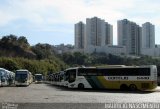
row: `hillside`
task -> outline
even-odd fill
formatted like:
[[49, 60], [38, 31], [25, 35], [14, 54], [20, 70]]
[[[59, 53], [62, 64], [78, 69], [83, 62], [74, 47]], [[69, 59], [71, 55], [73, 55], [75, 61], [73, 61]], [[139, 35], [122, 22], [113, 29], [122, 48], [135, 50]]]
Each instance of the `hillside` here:
[[17, 36], [13, 35], [8, 35], [10, 36], [5, 36], [1, 38], [3, 39], [0, 39], [0, 49], [1, 53], [0, 51], [0, 56], [9, 57], [17, 57], [32, 58], [36, 58], [36, 54], [30, 49], [30, 46], [27, 40], [24, 36], [22, 36], [18, 38]]
[[66, 68], [66, 64], [54, 55], [54, 52], [50, 44], [37, 44], [34, 46], [30, 46], [30, 45], [27, 40], [26, 37], [22, 36], [18, 37], [14, 35], [9, 35], [7, 36], [3, 36], [0, 40], [0, 67], [5, 68], [9, 70], [14, 71], [18, 69], [27, 69], [33, 73], [41, 73], [45, 74], [50, 73], [55, 73]]

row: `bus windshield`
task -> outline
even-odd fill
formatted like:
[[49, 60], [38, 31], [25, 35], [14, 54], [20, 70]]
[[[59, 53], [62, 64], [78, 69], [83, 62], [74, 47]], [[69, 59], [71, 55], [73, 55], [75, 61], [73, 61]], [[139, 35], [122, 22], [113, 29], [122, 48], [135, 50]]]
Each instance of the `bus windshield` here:
[[14, 79], [19, 80], [23, 80], [27, 78], [27, 74], [16, 74], [16, 78]]
[[5, 73], [5, 71], [1, 70], [0, 71], [0, 76], [3, 76]]
[[42, 75], [35, 75], [35, 80], [42, 80], [43, 79]]

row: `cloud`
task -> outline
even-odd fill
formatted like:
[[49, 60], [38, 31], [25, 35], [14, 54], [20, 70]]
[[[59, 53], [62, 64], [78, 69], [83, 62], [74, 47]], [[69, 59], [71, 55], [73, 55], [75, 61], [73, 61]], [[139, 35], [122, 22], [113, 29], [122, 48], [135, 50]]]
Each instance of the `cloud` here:
[[[73, 25], [79, 21], [81, 21], [85, 22], [86, 18], [90, 18], [94, 16], [101, 17], [99, 18], [105, 19], [105, 21], [110, 23], [114, 25], [114, 37], [117, 35], [116, 30], [117, 32], [116, 26], [117, 28], [117, 20], [123, 19], [126, 18], [132, 21], [136, 22], [141, 25], [143, 23], [147, 21], [149, 21], [153, 23], [154, 24], [159, 24], [160, 26], [160, 14], [158, 14], [160, 11], [159, 4], [160, 6], [160, 1], [158, 0], [154, 0], [154, 2], [151, 0], [6, 0], [4, 1], [0, 1], [0, 27], [7, 25], [11, 23], [19, 20], [26, 21], [30, 27], [36, 31], [39, 29], [42, 31], [58, 31], [58, 29], [62, 29], [65, 33], [66, 32], [64, 28], [60, 27], [51, 29], [53, 28], [47, 25], [53, 25], [57, 26], [63, 24], [69, 25]], [[21, 23], [22, 26], [18, 26], [21, 27], [25, 24]], [[116, 41], [116, 37], [114, 40]]]
[[[125, 18], [129, 18], [129, 16], [132, 16], [132, 13], [135, 14], [134, 17], [140, 17], [135, 15], [139, 13], [141, 13], [139, 15], [143, 13], [147, 13], [145, 15], [148, 13], [157, 13], [157, 9], [158, 10], [160, 11], [159, 6], [159, 4], [153, 2], [153, 3], [149, 2], [149, 0], [97, 0], [6, 0], [7, 4], [4, 6], [0, 8], [0, 16], [2, 20], [1, 19], [0, 25], [3, 25], [7, 23], [16, 19], [24, 19], [29, 21], [34, 24], [38, 25], [47, 24], [70, 23], [74, 23], [80, 21], [80, 20], [84, 21], [89, 17], [97, 16], [109, 22], [113, 23], [120, 19]], [[2, 15], [4, 14], [5, 16]]]
[[[6, 19], [6, 20], [6, 22], [12, 20], [14, 20], [14, 18], [21, 19], [25, 19], [29, 20], [29, 21], [37, 24], [46, 23], [52, 23], [61, 22], [74, 23], [75, 21], [84, 20], [85, 20], [86, 17], [98, 16], [104, 18], [109, 17], [113, 19], [115, 18], [115, 19], [120, 17], [124, 14], [118, 11], [117, 10], [123, 7], [124, 8], [129, 8], [131, 4], [131, 3], [128, 2], [128, 0], [118, 0], [120, 1], [114, 0], [111, 1], [107, 0], [90, 0], [87, 2], [83, 0], [6, 0], [7, 2], [6, 6], [4, 6], [0, 8], [1, 12], [8, 14], [10, 16], [4, 16]], [[129, 3], [128, 4], [127, 6], [125, 2]], [[123, 4], [124, 5], [119, 5], [119, 4]], [[10, 19], [11, 20], [7, 20], [8, 19]], [[0, 15], [1, 16], [4, 14]]]

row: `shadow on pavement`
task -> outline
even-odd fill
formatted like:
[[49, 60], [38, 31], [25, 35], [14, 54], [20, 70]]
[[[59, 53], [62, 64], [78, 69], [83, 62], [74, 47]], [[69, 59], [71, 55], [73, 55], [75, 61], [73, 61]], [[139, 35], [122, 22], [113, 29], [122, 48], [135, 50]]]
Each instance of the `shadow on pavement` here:
[[139, 91], [141, 90], [133, 91], [126, 90], [112, 89], [81, 89], [83, 90], [79, 89], [69, 88], [61, 86], [54, 85], [50, 84], [44, 84], [50, 87], [56, 88], [57, 89], [61, 91], [70, 91], [85, 92], [92, 92], [105, 93], [103, 92], [110, 93], [124, 93], [129, 94], [127, 93], [138, 94], [147, 94], [155, 92], [157, 90], [147, 91]]

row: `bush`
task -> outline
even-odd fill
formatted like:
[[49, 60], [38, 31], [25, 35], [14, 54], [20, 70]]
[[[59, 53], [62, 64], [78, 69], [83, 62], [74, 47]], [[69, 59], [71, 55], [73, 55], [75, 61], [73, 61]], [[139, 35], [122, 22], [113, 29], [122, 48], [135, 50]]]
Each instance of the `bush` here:
[[66, 66], [62, 61], [61, 61], [55, 58], [55, 61], [54, 59], [50, 60], [52, 59], [48, 60], [50, 59], [40, 60], [34, 60], [22, 58], [10, 58], [4, 57], [2, 58], [1, 56], [0, 61], [0, 67], [3, 68], [13, 71], [20, 69], [25, 69], [29, 70], [33, 74], [37, 73], [41, 73], [45, 75], [49, 72], [50, 73], [54, 73], [59, 71], [67, 67]]

